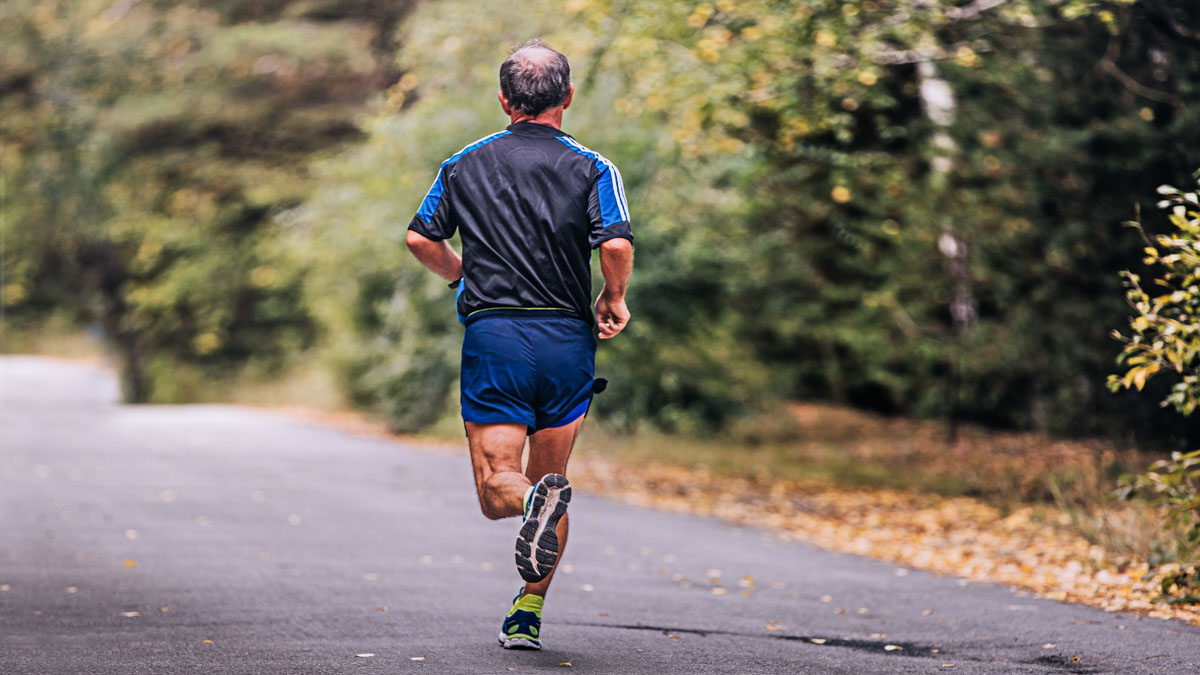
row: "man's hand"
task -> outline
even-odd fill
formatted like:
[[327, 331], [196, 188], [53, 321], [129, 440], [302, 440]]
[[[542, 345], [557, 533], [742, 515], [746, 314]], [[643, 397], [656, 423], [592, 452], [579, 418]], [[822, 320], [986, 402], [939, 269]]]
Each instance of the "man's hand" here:
[[630, 319], [630, 314], [623, 298], [611, 298], [603, 291], [598, 298], [595, 305], [597, 326], [599, 326], [599, 338], [604, 339], [612, 338], [622, 331]]
[[631, 318], [624, 299], [629, 279], [632, 271], [633, 255], [632, 243], [627, 239], [615, 238], [603, 242], [599, 247], [601, 268], [605, 281], [605, 285], [595, 304], [596, 318], [600, 339], [612, 338], [622, 331]]

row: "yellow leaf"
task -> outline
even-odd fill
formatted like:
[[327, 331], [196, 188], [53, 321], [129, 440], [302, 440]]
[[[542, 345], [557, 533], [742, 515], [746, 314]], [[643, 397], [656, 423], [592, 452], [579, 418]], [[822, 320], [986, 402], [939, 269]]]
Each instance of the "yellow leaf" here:
[[141, 617], [140, 612], [136, 611], [129, 611], [127, 612], [121, 612], [119, 616], [130, 618]]
[[122, 564], [127, 568], [136, 568], [138, 563], [132, 559], [125, 559]]
[[820, 645], [826, 644], [828, 640], [824, 638], [810, 638], [809, 642]]
[[202, 644], [215, 644], [213, 640], [209, 639], [204, 639], [203, 641], [202, 639]]
[[412, 661], [425, 661], [427, 657], [421, 656], [417, 656], [419, 657], [410, 657], [411, 662]]
[[893, 651], [902, 650], [904, 647], [897, 645], [885, 645], [884, 648], [885, 651]]
[[354, 657], [359, 658], [370, 658], [375, 656], [375, 654], [373, 653], [356, 653], [355, 652]]

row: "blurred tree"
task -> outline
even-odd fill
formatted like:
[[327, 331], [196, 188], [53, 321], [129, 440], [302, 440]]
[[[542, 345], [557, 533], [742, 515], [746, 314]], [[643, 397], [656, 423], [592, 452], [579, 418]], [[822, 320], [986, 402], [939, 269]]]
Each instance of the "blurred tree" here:
[[[365, 148], [325, 166], [328, 182], [305, 217], [323, 255], [360, 262], [361, 283], [347, 282], [339, 307], [370, 306], [377, 321], [440, 328], [439, 290], [404, 255], [398, 239], [440, 159], [504, 123], [493, 101], [494, 69], [508, 45], [538, 35], [564, 47], [574, 64], [578, 95], [565, 127], [622, 165], [633, 207], [639, 250], [630, 332], [601, 349], [601, 366], [615, 379], [612, 391], [596, 401], [608, 419], [630, 424], [646, 419], [670, 429], [702, 429], [777, 397], [817, 397], [890, 412], [963, 417], [995, 424], [1086, 434], [1123, 426], [1128, 402], [1107, 399], [1100, 386], [1109, 356], [1102, 337], [1120, 311], [1110, 274], [1124, 263], [1117, 224], [1142, 195], [1141, 188], [1180, 176], [1200, 141], [1195, 117], [1199, 61], [1192, 45], [1196, 8], [1184, 2], [927, 2], [701, 2], [590, 0], [510, 6], [446, 1], [422, 7], [408, 26], [410, 90], [391, 100], [421, 102], [377, 123]], [[374, 325], [343, 344], [349, 380], [375, 402], [389, 398], [372, 362], [390, 362], [397, 378], [420, 343], [382, 340]], [[457, 327], [447, 324], [435, 359], [451, 391]], [[413, 291], [432, 303], [416, 314]], [[385, 235], [394, 245], [381, 253], [374, 244]], [[353, 227], [328, 227], [336, 214]], [[375, 280], [401, 277], [396, 290]]]
[[364, 103], [399, 77], [392, 60], [395, 29], [410, 3], [379, 0], [250, 3], [116, 0], [72, 2], [16, 0], [6, 3], [1, 28], [6, 42], [0, 67], [0, 166], [6, 186], [0, 205], [4, 240], [4, 302], [9, 323], [27, 323], [58, 307], [101, 326], [119, 358], [125, 398], [132, 401], [181, 400], [199, 396], [205, 382], [244, 367], [270, 371], [313, 339], [316, 326], [300, 296], [302, 273], [273, 215], [300, 202], [312, 186], [305, 165], [310, 154], [361, 138], [356, 121]]

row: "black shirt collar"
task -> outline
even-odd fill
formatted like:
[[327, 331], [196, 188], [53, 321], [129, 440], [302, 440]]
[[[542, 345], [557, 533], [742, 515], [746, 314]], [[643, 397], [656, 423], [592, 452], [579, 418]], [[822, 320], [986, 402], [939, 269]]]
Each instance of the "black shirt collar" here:
[[526, 121], [508, 125], [507, 130], [515, 134], [522, 135], [532, 135], [546, 137], [567, 136], [571, 136], [563, 131], [547, 125]]

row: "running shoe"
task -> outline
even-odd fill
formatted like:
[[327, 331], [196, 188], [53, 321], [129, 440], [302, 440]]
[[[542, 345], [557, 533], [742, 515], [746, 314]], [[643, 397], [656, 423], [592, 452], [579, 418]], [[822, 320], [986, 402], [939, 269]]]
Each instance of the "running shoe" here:
[[540, 638], [541, 616], [544, 598], [536, 595], [522, 595], [523, 590], [514, 598], [513, 605], [505, 619], [498, 639], [500, 644], [506, 649], [540, 649]]
[[559, 474], [547, 474], [530, 490], [526, 498], [524, 522], [515, 544], [516, 551], [515, 560], [520, 575], [528, 583], [539, 582], [549, 575], [558, 559], [559, 547], [556, 531], [557, 522], [565, 515], [571, 496], [571, 489], [566, 478]]

